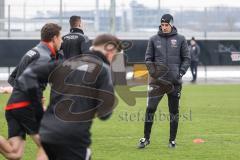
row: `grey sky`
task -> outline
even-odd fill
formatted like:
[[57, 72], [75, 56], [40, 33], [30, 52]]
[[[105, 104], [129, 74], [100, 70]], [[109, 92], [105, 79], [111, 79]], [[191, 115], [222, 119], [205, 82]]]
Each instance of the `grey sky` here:
[[[164, 7], [204, 7], [221, 6], [240, 6], [240, 1], [238, 0], [161, 0], [161, 5]], [[158, 4], [158, 0], [139, 0], [137, 1], [145, 4], [149, 6], [156, 6]], [[152, 4], [156, 3], [155, 4], [155, 5]]]
[[[11, 9], [11, 15], [14, 16], [19, 17], [23, 17], [23, 4], [25, 3], [27, 7], [26, 8], [26, 16], [29, 17], [35, 16], [37, 10], [38, 11], [42, 11], [43, 13], [48, 10], [57, 11], [59, 11], [59, 5], [60, 0], [4, 0], [6, 1], [6, 5], [10, 4], [12, 6]], [[203, 10], [204, 7], [225, 6], [231, 6], [240, 7], [240, 0], [160, 0], [161, 8], [162, 7], [171, 9], [170, 13], [180, 9], [181, 8], [184, 10], [188, 9], [199, 10]], [[63, 2], [63, 11], [84, 10], [91, 10], [95, 8], [95, 0], [62, 0]], [[123, 6], [126, 10], [129, 6], [129, 3], [133, 0], [116, 0], [117, 6], [117, 14], [121, 14], [121, 10], [123, 9]], [[142, 4], [150, 8], [157, 8], [158, 6], [158, 2], [159, 0], [136, 0], [137, 2]], [[103, 8], [108, 9], [110, 4], [110, 0], [99, 0], [100, 9], [101, 8]], [[7, 11], [6, 9], [6, 13], [7, 15]]]
[[[161, 0], [161, 6], [164, 7], [203, 7], [222, 6], [240, 6], [240, 1], [238, 0]], [[52, 5], [54, 6], [59, 4], [59, 0], [6, 0], [7, 4], [21, 5], [25, 2], [30, 5]], [[67, 5], [67, 6], [71, 6], [73, 3], [72, 7], [75, 5], [83, 6], [83, 8], [93, 7], [95, 4], [95, 0], [63, 0], [63, 3]], [[158, 3], [158, 0], [136, 0], [136, 1], [145, 5], [149, 7], [156, 7]], [[116, 0], [117, 5], [120, 6], [124, 3], [126, 7], [131, 1], [132, 0]], [[109, 4], [110, 0], [99, 0], [100, 4], [100, 6], [109, 6]]]

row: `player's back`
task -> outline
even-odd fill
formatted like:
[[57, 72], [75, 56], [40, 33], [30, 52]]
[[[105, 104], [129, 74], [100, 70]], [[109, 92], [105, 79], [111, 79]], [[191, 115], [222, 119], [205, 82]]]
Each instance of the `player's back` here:
[[84, 34], [82, 30], [77, 28], [72, 28], [70, 32], [62, 37], [63, 40], [61, 48], [62, 48], [64, 54], [64, 58], [66, 59], [82, 54], [87, 51], [88, 51], [90, 46], [90, 42], [87, 36], [85, 35]]
[[[55, 68], [48, 78], [51, 85], [51, 92], [49, 108], [45, 114], [41, 124], [40, 134], [43, 142], [51, 143], [67, 144], [71, 145], [77, 142], [79, 146], [85, 147], [89, 146], [91, 142], [90, 137], [90, 130], [93, 118], [96, 116], [108, 117], [112, 112], [114, 100], [113, 87], [110, 74], [110, 68], [109, 63], [101, 53], [93, 52], [75, 57], [63, 62], [63, 63]], [[108, 103], [101, 107], [102, 101], [108, 101]], [[102, 108], [101, 111], [98, 109]]]

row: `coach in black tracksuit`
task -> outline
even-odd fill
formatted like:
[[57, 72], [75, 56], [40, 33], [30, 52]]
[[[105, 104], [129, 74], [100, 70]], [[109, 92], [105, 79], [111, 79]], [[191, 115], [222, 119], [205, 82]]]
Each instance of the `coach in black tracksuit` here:
[[168, 97], [168, 104], [170, 115], [170, 128], [169, 147], [175, 147], [175, 140], [177, 132], [178, 126], [179, 116], [178, 118], [179, 110], [179, 101], [181, 93], [182, 83], [181, 79], [187, 70], [190, 64], [190, 55], [185, 37], [177, 33], [177, 29], [173, 25], [173, 17], [169, 14], [164, 14], [161, 19], [161, 25], [157, 34], [150, 38], [147, 48], [146, 52], [145, 57], [146, 64], [150, 75], [149, 82], [148, 99], [146, 113], [144, 129], [144, 138], [140, 138], [139, 148], [143, 148], [150, 143], [150, 135], [153, 122], [154, 118], [154, 114], [160, 101], [166, 93]]
[[91, 135], [90, 131], [92, 124], [92, 119], [96, 116], [103, 120], [110, 118], [114, 105], [114, 99], [113, 86], [111, 78], [110, 63], [113, 59], [114, 55], [121, 50], [120, 43], [118, 39], [114, 36], [105, 34], [97, 37], [96, 38], [93, 43], [92, 51], [74, 57], [64, 61], [62, 64], [54, 63], [50, 63], [46, 66], [37, 67], [30, 70], [26, 70], [19, 79], [22, 89], [28, 91], [32, 94], [37, 93], [33, 90], [38, 90], [39, 86], [38, 87], [39, 82], [45, 82], [49, 81], [51, 85], [51, 90], [50, 103], [48, 109], [44, 115], [41, 124], [40, 133], [42, 144], [50, 160], [90, 160], [90, 153]]
[[63, 52], [65, 60], [66, 59], [71, 58], [71, 57], [79, 55], [88, 51], [91, 44], [89, 39], [84, 33], [81, 26], [81, 17], [77, 16], [71, 16], [69, 21], [71, 29], [70, 28], [70, 33], [62, 37], [63, 41], [61, 48]]

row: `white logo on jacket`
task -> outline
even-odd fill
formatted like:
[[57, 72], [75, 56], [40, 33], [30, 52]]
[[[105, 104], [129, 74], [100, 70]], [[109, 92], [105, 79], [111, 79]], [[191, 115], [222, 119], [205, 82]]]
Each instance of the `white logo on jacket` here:
[[27, 52], [26, 55], [30, 57], [32, 57], [36, 55], [37, 53], [34, 51], [31, 50]]
[[177, 46], [177, 40], [175, 39], [171, 39], [171, 47], [176, 48]]
[[161, 48], [161, 42], [162, 41], [158, 40], [156, 42], [156, 48]]

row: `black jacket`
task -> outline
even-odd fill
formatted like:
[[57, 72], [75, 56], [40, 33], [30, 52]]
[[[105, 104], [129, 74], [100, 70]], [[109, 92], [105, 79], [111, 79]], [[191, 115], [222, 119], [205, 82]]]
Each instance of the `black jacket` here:
[[40, 134], [42, 142], [54, 144], [61, 144], [74, 146], [87, 147], [91, 144], [91, 136], [90, 131], [93, 118], [96, 116], [103, 120], [108, 119], [112, 112], [114, 105], [114, 96], [109, 63], [105, 57], [100, 52], [92, 51], [85, 54], [74, 57], [64, 61], [63, 63], [57, 62], [50, 63], [31, 69], [33, 70], [26, 70], [19, 79], [22, 83], [22, 87], [25, 91], [34, 93], [33, 91], [38, 89], [39, 82], [49, 82], [51, 85], [50, 103], [48, 109], [45, 113], [41, 123]]
[[158, 33], [150, 38], [147, 48], [145, 56], [146, 65], [147, 65], [150, 75], [154, 78], [160, 78], [163, 80], [176, 84], [182, 81], [178, 79], [180, 78], [179, 74], [183, 75], [186, 72], [189, 67], [190, 63], [190, 53], [188, 49], [187, 41], [186, 41], [185, 37], [177, 33], [177, 29], [173, 26], [172, 31], [172, 32], [167, 34], [162, 32], [161, 27]]
[[77, 28], [72, 28], [68, 34], [62, 37], [63, 41], [61, 48], [63, 50], [64, 58], [67, 59], [72, 57], [83, 53], [89, 50], [89, 48], [91, 44], [88, 38], [81, 29]]
[[190, 45], [189, 48], [191, 56], [191, 61], [198, 62], [199, 60], [200, 50], [200, 46], [199, 48], [198, 44], [194, 44], [196, 45]]
[[[22, 88], [19, 83], [19, 79], [22, 75], [25, 70], [31, 70], [33, 66], [34, 67], [47, 63], [53, 59], [55, 59], [55, 55], [53, 55], [47, 45], [42, 42], [39, 43], [39, 44], [25, 54], [18, 65], [12, 73], [9, 78], [8, 81], [13, 87], [13, 91], [8, 101], [8, 104], [16, 103], [18, 102], [25, 101], [29, 101], [34, 105], [31, 105], [37, 108], [42, 108], [42, 104], [41, 102], [42, 96], [42, 92], [45, 88], [47, 83], [38, 83], [39, 89], [35, 91], [37, 92], [36, 96], [32, 96], [31, 94], [26, 94], [25, 90], [22, 90]], [[25, 84], [28, 85], [30, 84]]]
[[32, 49], [28, 51], [21, 59], [19, 63], [14, 70], [10, 75], [8, 79], [8, 83], [13, 87], [14, 87], [16, 79], [18, 78], [27, 67], [29, 64], [38, 59], [40, 55], [38, 51], [34, 49]]

